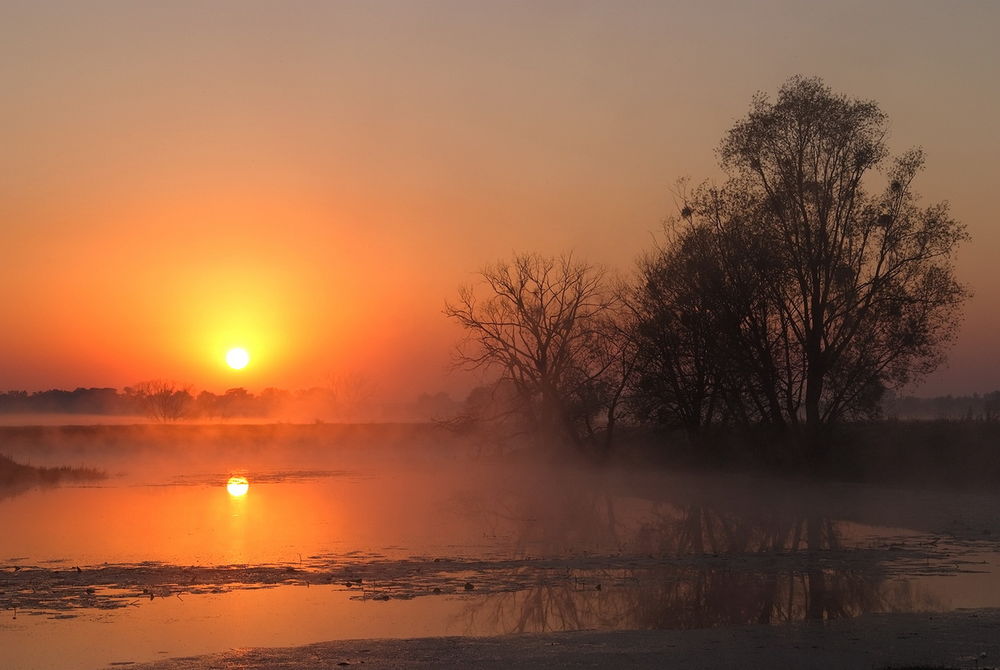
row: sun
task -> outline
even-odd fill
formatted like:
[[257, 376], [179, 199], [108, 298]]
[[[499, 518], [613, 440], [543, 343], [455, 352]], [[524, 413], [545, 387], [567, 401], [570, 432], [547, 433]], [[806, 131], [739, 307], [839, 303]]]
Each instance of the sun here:
[[247, 494], [249, 487], [249, 482], [245, 477], [235, 476], [228, 479], [226, 486], [226, 488], [229, 494], [234, 497], [240, 497]]
[[249, 354], [245, 349], [237, 347], [229, 350], [226, 355], [226, 362], [232, 369], [239, 370], [247, 366], [250, 360]]

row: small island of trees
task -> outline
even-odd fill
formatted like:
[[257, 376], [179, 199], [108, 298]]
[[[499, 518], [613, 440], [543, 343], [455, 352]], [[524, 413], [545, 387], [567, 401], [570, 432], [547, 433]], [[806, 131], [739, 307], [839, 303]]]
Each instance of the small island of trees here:
[[718, 151], [727, 179], [721, 184], [679, 185], [680, 209], [666, 224], [662, 243], [643, 257], [632, 281], [613, 281], [610, 272], [568, 255], [556, 259], [528, 253], [483, 268], [479, 283], [462, 288], [444, 312], [464, 327], [467, 337], [458, 350], [457, 365], [494, 371], [505, 390], [506, 413], [547, 438], [606, 453], [622, 421], [681, 430], [690, 444], [709, 450], [735, 435], [765, 458], [816, 464], [826, 458], [837, 425], [876, 418], [888, 394], [905, 388], [937, 368], [952, 340], [968, 290], [955, 278], [954, 253], [968, 235], [943, 203], [921, 205], [912, 186], [925, 161], [919, 148], [891, 157], [886, 142], [888, 119], [875, 103], [836, 94], [818, 78], [793, 77], [781, 87], [775, 100], [758, 93], [748, 114], [725, 134]]

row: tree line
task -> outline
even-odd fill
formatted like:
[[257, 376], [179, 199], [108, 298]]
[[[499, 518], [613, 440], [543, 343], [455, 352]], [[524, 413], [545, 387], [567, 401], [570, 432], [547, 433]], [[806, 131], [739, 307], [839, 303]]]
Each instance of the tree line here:
[[609, 450], [619, 423], [662, 425], [684, 431], [692, 442], [709, 444], [720, 432], [764, 435], [809, 459], [822, 458], [833, 425], [877, 416], [887, 392], [907, 387], [937, 368], [953, 340], [968, 291], [956, 278], [953, 262], [956, 249], [968, 237], [964, 227], [951, 216], [946, 202], [922, 205], [913, 185], [925, 162], [919, 148], [891, 157], [886, 141], [889, 120], [876, 103], [836, 94], [818, 78], [793, 77], [780, 88], [775, 99], [756, 94], [748, 113], [725, 134], [717, 151], [726, 177], [724, 183], [678, 184], [678, 210], [665, 224], [661, 242], [642, 256], [633, 277], [625, 280], [568, 254], [557, 258], [525, 253], [483, 268], [478, 283], [463, 287], [444, 312], [466, 329], [456, 364], [497, 372], [510, 414], [548, 439]]
[[51, 413], [144, 416], [161, 421], [172, 421], [185, 418], [266, 417], [275, 412], [293, 398], [318, 394], [320, 390], [293, 392], [269, 388], [256, 395], [243, 388], [232, 388], [219, 395], [209, 391], [193, 392], [192, 387], [168, 381], [155, 380], [139, 383], [120, 390], [111, 387], [89, 388], [80, 387], [73, 390], [55, 389], [33, 392], [15, 390], [0, 394], [0, 413]]
[[[0, 393], [0, 414], [87, 414], [117, 416], [153, 416], [149, 402], [137, 389], [137, 385], [118, 390], [112, 387], [81, 387], [71, 390], [55, 389], [33, 392], [14, 390]], [[294, 391], [267, 388], [258, 395], [238, 387], [219, 394], [206, 391], [195, 394], [174, 384], [175, 392], [179, 391], [183, 413], [177, 417], [206, 419], [240, 417], [265, 418], [278, 416], [288, 403], [319, 400], [331, 403], [330, 390], [317, 388]], [[454, 426], [488, 424], [497, 427], [517, 411], [516, 391], [511, 386], [491, 384], [474, 387], [463, 400], [456, 400], [444, 392], [420, 394], [408, 409], [413, 418], [431, 419]], [[1000, 422], [1000, 390], [982, 394], [937, 396], [933, 397], [899, 396], [888, 392], [882, 402], [881, 412], [886, 419], [961, 420]]]
[[346, 422], [443, 420], [461, 411], [464, 403], [452, 399], [447, 393], [421, 393], [411, 401], [390, 403], [376, 400], [369, 382], [359, 374], [330, 375], [327, 386], [293, 390], [268, 387], [256, 394], [242, 387], [232, 388], [220, 394], [205, 390], [196, 393], [192, 386], [167, 380], [149, 380], [120, 389], [109, 387], [77, 388], [73, 390], [52, 389], [34, 392], [15, 390], [0, 393], [0, 414], [65, 414], [145, 417], [160, 422], [187, 420], [209, 421], [245, 418], [290, 421], [331, 421]]

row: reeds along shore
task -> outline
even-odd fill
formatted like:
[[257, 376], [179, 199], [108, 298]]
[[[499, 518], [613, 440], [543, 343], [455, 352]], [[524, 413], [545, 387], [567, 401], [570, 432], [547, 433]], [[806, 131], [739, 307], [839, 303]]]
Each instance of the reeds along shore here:
[[19, 463], [7, 456], [0, 454], [0, 487], [7, 487], [38, 484], [54, 484], [64, 480], [77, 480], [100, 479], [106, 477], [105, 473], [97, 469], [82, 467], [43, 467], [27, 465]]

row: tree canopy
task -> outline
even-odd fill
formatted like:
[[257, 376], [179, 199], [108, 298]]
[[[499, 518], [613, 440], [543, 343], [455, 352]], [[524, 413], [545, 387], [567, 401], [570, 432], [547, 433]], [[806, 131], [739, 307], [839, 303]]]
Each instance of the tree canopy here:
[[623, 387], [620, 377], [615, 378], [618, 346], [613, 323], [617, 299], [610, 290], [605, 271], [567, 256], [556, 258], [530, 254], [522, 254], [483, 268], [478, 284], [461, 287], [457, 302], [446, 304], [445, 313], [466, 329], [466, 339], [457, 351], [457, 363], [463, 367], [492, 369], [515, 388], [521, 400], [520, 411], [531, 426], [547, 436], [580, 443], [582, 438], [592, 436], [596, 428], [590, 420], [603, 408], [614, 407]]
[[494, 369], [517, 393], [533, 426], [574, 438], [595, 433], [591, 421], [603, 411], [608, 438], [624, 408], [637, 420], [683, 427], [692, 435], [703, 435], [718, 427], [766, 427], [807, 439], [793, 440], [814, 457], [824, 449], [826, 426], [876, 416], [886, 391], [900, 389], [936, 369], [954, 337], [968, 291], [956, 278], [953, 262], [957, 248], [967, 237], [964, 226], [952, 217], [946, 202], [922, 205], [913, 185], [925, 162], [918, 147], [892, 156], [887, 144], [888, 118], [875, 102], [834, 93], [820, 78], [793, 77], [780, 88], [775, 99], [757, 93], [747, 115], [726, 132], [718, 149], [725, 182], [680, 187], [681, 211], [667, 223], [665, 241], [641, 260], [636, 283], [612, 292], [603, 270], [575, 260], [524, 254], [485, 268], [477, 285], [464, 287], [445, 312], [467, 330], [458, 360], [465, 367]]
[[718, 153], [729, 178], [720, 186], [706, 184], [684, 195], [680, 216], [672, 221], [667, 242], [641, 264], [641, 280], [632, 297], [641, 321], [637, 331], [645, 362], [635, 384], [639, 407], [658, 410], [691, 429], [715, 420], [803, 427], [810, 431], [846, 418], [872, 416], [885, 389], [900, 387], [935, 369], [952, 338], [967, 291], [956, 279], [952, 262], [957, 247], [967, 237], [964, 227], [951, 217], [946, 202], [921, 207], [912, 185], [924, 162], [922, 151], [913, 148], [892, 159], [886, 141], [888, 119], [875, 102], [852, 99], [835, 93], [819, 79], [796, 77], [782, 85], [774, 102], [763, 93], [754, 97], [749, 114], [725, 134]]

